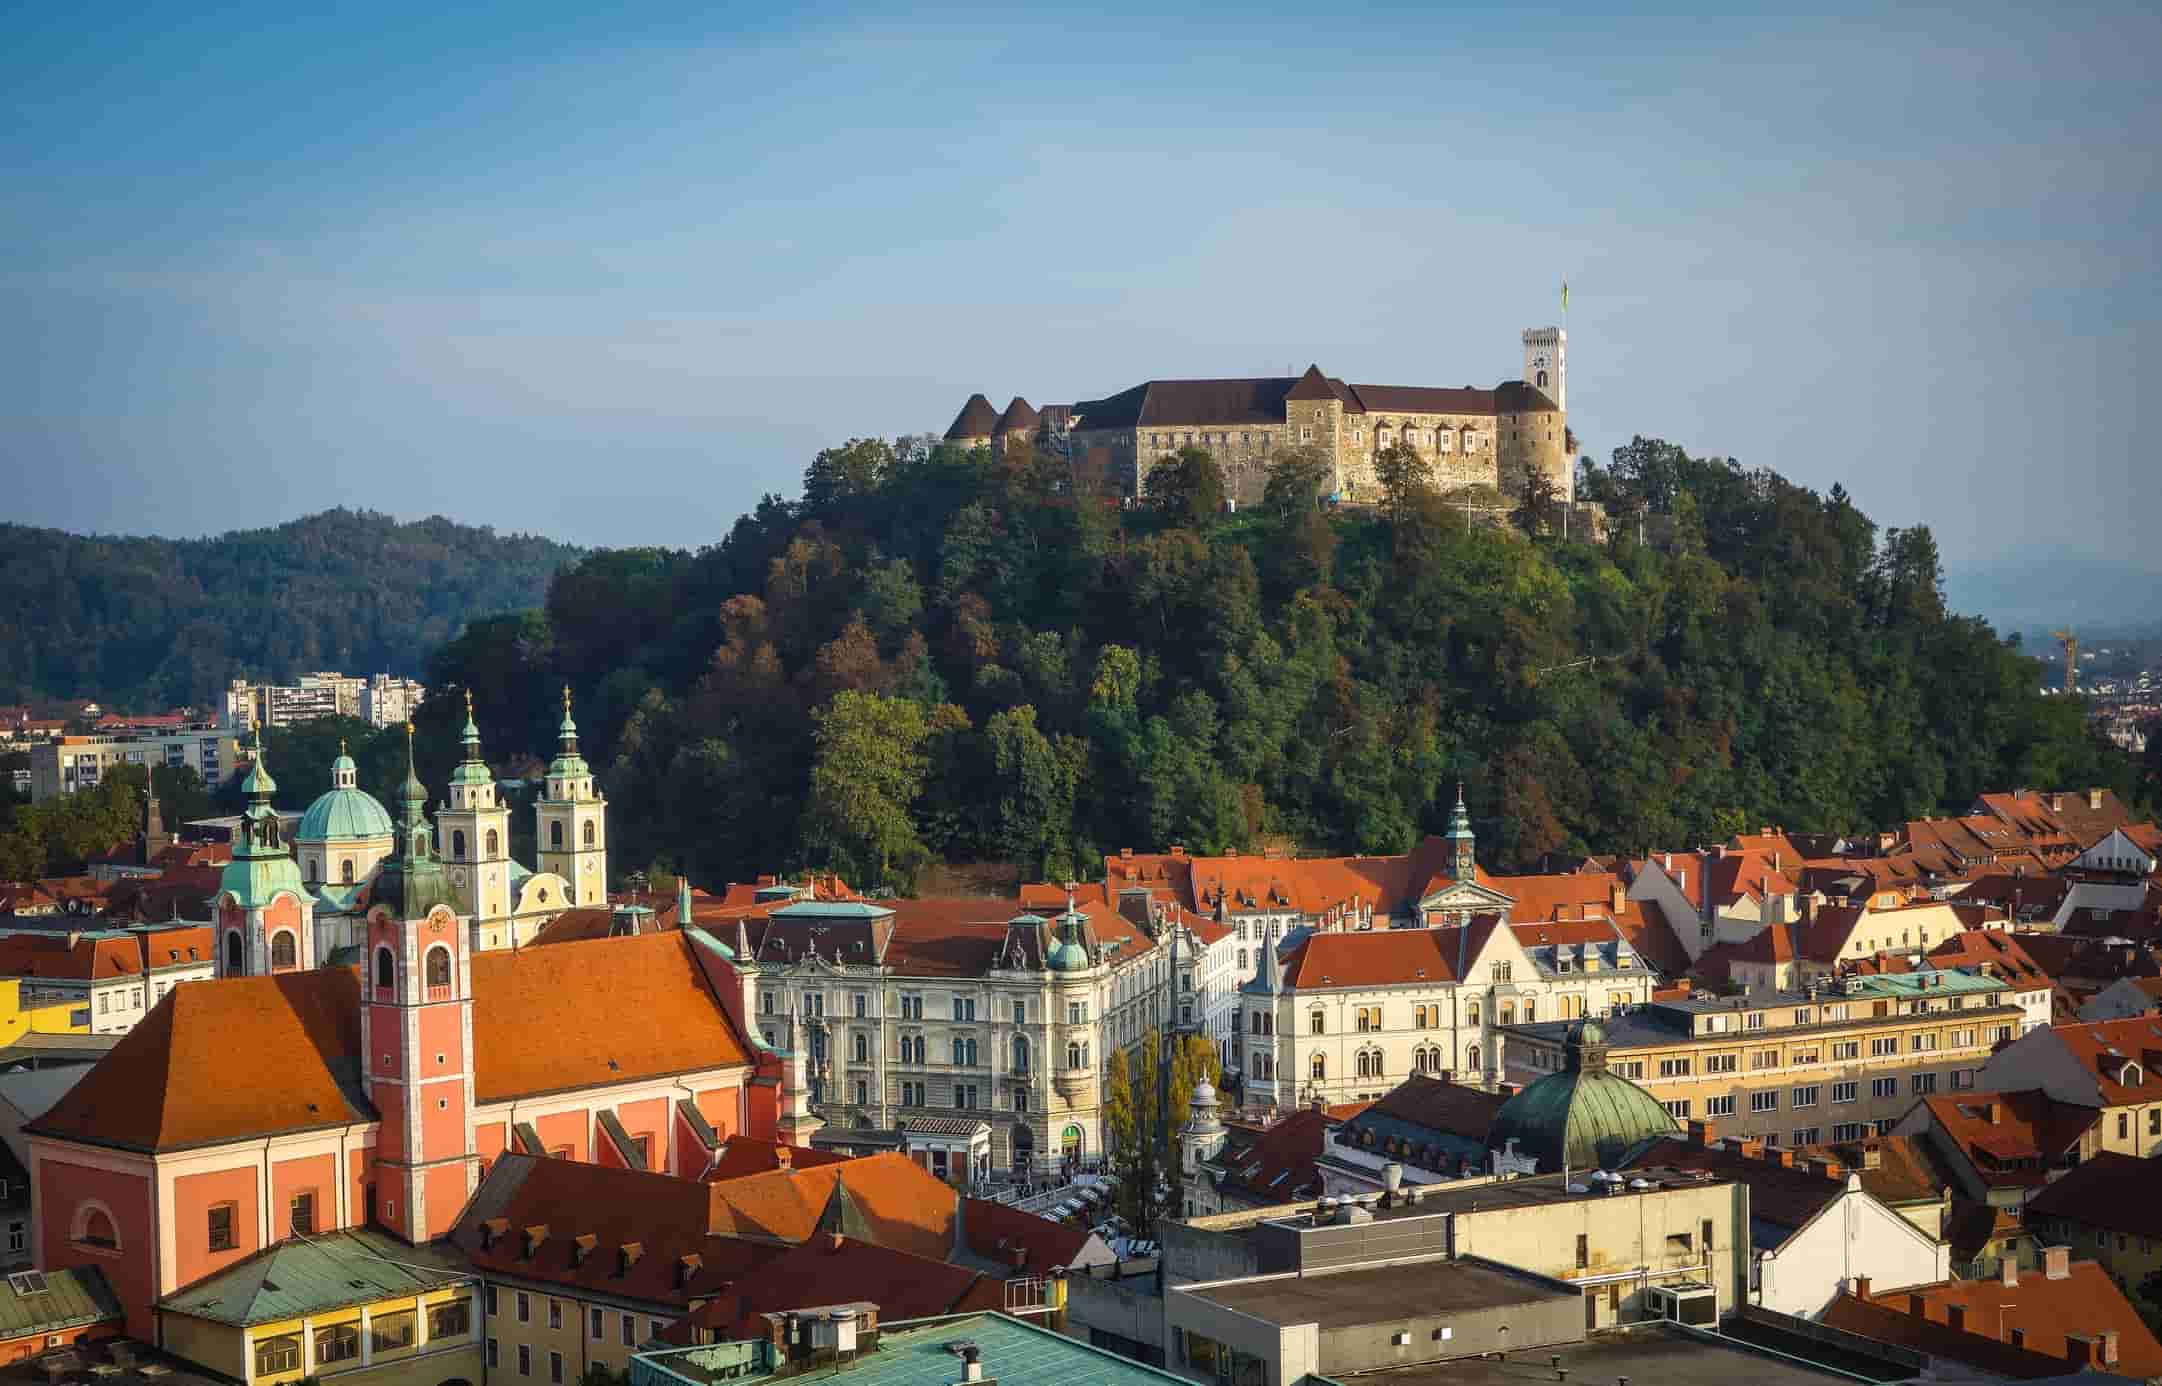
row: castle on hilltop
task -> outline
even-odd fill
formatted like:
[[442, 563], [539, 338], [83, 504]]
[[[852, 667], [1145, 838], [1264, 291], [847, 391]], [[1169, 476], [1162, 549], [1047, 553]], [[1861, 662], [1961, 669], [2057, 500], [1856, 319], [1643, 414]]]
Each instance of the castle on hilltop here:
[[1036, 409], [1017, 396], [1000, 414], [981, 393], [971, 396], [944, 435], [945, 442], [972, 447], [1041, 446], [1072, 458], [1075, 468], [1127, 498], [1144, 495], [1150, 470], [1186, 446], [1204, 447], [1222, 464], [1229, 497], [1242, 506], [1260, 501], [1272, 455], [1285, 447], [1316, 446], [1334, 462], [1334, 495], [1346, 501], [1372, 500], [1378, 493], [1373, 466], [1375, 455], [1400, 442], [1410, 444], [1431, 468], [1433, 483], [1445, 494], [1521, 496], [1529, 476], [1544, 475], [1563, 504], [1573, 502], [1575, 441], [1566, 421], [1566, 330], [1542, 326], [1522, 333], [1523, 377], [1488, 388], [1354, 384], [1326, 375], [1315, 365], [1298, 377], [1151, 380], [1102, 399]]

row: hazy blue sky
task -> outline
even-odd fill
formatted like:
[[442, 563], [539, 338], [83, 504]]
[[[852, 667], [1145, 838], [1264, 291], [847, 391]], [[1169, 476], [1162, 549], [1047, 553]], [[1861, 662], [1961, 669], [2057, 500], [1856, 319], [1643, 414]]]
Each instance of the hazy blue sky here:
[[709, 542], [764, 489], [792, 491], [811, 452], [852, 435], [942, 430], [970, 390], [1046, 403], [1098, 396], [1151, 376], [1273, 373], [1310, 362], [1357, 381], [1488, 385], [1520, 370], [1519, 330], [1555, 319], [1557, 282], [1571, 280], [1571, 423], [1597, 457], [1639, 431], [1850, 490], [1885, 523], [1930, 522], [1949, 560], [2044, 547], [2144, 557], [2162, 517], [2139, 447], [2158, 316], [2156, 7], [1969, 6], [1775, 15], [1589, 4], [1201, 10], [1172, 18], [1096, 4], [1070, 13], [893, 7], [808, 14], [530, 1], [521, 5], [347, 7], [325, 19], [280, 6], [14, 6], [4, 56], [1, 474], [18, 519], [88, 530], [196, 534], [351, 503], [602, 543]]

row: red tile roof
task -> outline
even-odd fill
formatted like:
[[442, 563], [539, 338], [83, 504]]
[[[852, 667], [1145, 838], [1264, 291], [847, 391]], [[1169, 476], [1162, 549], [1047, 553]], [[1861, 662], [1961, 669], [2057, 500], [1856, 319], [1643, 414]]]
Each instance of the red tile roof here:
[[1965, 1151], [1980, 1180], [1994, 1188], [2038, 1187], [2101, 1118], [2097, 1109], [2059, 1102], [2038, 1089], [2009, 1092], [1931, 1095], [1922, 1103], [1948, 1139]]
[[1308, 935], [1286, 959], [1285, 986], [1303, 989], [1361, 987], [1459, 981], [1500, 923], [1495, 916], [1483, 914], [1465, 926], [1344, 932], [1319, 932]]
[[974, 1311], [996, 1311], [1004, 1306], [1003, 1280], [966, 1267], [929, 1259], [853, 1238], [836, 1236], [789, 1248], [748, 1247], [736, 1242], [726, 1265], [735, 1275], [715, 1289], [705, 1303], [662, 1331], [662, 1340], [678, 1345], [762, 1336], [769, 1330], [760, 1315], [832, 1303], [839, 1298], [877, 1304], [881, 1323]]
[[717, 1182], [752, 1174], [769, 1172], [783, 1167], [783, 1150], [788, 1164], [799, 1169], [845, 1161], [850, 1157], [844, 1153], [794, 1145], [737, 1134], [725, 1139], [708, 1167], [700, 1176], [703, 1182]]
[[1011, 1268], [1013, 1274], [1043, 1275], [1054, 1268], [1071, 1267], [1082, 1254], [1091, 1235], [1088, 1230], [1038, 1216], [1012, 1206], [969, 1196], [963, 1200], [963, 1227], [966, 1244], [975, 1255]]
[[2105, 1105], [2162, 1101], [2162, 1019], [2141, 1016], [2124, 1019], [2054, 1026], [2047, 1032], [2075, 1058], [2084, 1070], [2096, 1078]]
[[143, 965], [138, 941], [128, 936], [95, 938], [56, 933], [23, 933], [0, 936], [0, 977], [35, 977], [89, 982], [139, 974]]
[[1223, 1185], [1263, 1204], [1289, 1202], [1319, 1196], [1323, 1185], [1315, 1163], [1327, 1147], [1327, 1133], [1340, 1123], [1325, 1112], [1303, 1107], [1288, 1114], [1236, 1149], [1228, 1146], [1217, 1162], [1224, 1168]]
[[[1944, 1338], [1943, 1345], [1910, 1343], [1933, 1353], [1984, 1366], [1992, 1365], [1993, 1349], [2010, 1348], [2009, 1337], [2015, 1328], [2022, 1333], [2025, 1352], [2062, 1363], [2075, 1355], [2067, 1335], [2117, 1333], [2118, 1359], [2114, 1364], [2095, 1363], [2100, 1369], [2135, 1378], [2162, 1374], [2162, 1347], [2103, 1266], [2093, 1261], [2070, 1261], [2063, 1278], [2053, 1279], [2038, 1271], [2021, 1270], [2013, 1286], [1996, 1277], [1872, 1291], [1869, 1303], [1879, 1307], [1905, 1310], [1904, 1319], [1948, 1326], [1950, 1306], [1964, 1309], [1965, 1337], [1987, 1356], [1970, 1357], [1968, 1346]], [[1837, 1302], [1823, 1321], [1872, 1336], [1883, 1335], [1843, 1322]], [[2023, 1377], [2046, 1374], [2037, 1370], [2010, 1370], [2008, 1374]], [[1916, 1299], [1921, 1300], [1921, 1314], [1913, 1312]]]
[[2155, 1197], [2162, 1188], [2162, 1162], [2111, 1152], [2099, 1152], [2059, 1177], [2028, 1201], [2026, 1209], [2031, 1216], [2069, 1220], [2083, 1226], [2162, 1240], [2162, 1198]]
[[1715, 1177], [1746, 1183], [1750, 1189], [1750, 1215], [1752, 1220], [1783, 1228], [1792, 1234], [1845, 1192], [1844, 1174], [1834, 1178], [1808, 1168], [1783, 1165], [1776, 1155], [1753, 1157], [1723, 1145], [1708, 1146], [1676, 1138], [1656, 1140], [1630, 1156], [1626, 1168], [1638, 1170], [1661, 1169], [1710, 1171]]
[[2025, 990], [2052, 986], [2054, 981], [2026, 949], [2020, 936], [1999, 928], [1963, 931], [1942, 941], [1928, 954], [1932, 963], [1940, 967], [1977, 967], [1987, 975], [2004, 978]]
[[863, 1229], [878, 1243], [935, 1259], [945, 1257], [954, 1245], [957, 1198], [954, 1190], [899, 1152], [886, 1152], [814, 1167], [755, 1174], [711, 1184], [708, 1226], [716, 1234], [799, 1242], [810, 1239], [837, 1186], [843, 1186]]

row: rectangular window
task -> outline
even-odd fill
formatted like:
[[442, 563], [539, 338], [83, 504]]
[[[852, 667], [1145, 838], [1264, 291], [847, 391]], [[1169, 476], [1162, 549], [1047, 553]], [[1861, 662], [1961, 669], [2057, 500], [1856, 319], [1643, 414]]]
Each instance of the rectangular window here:
[[229, 1202], [216, 1205], [210, 1208], [207, 1215], [207, 1248], [212, 1251], [236, 1249], [235, 1215], [236, 1205]]
[[489, 1368], [497, 1368], [500, 1363], [500, 1344], [497, 1338], [491, 1337], [486, 1340], [486, 1361]]
[[359, 1337], [357, 1324], [341, 1324], [318, 1329], [314, 1332], [314, 1360], [318, 1366], [355, 1359], [359, 1354]]
[[1780, 1063], [1780, 1051], [1776, 1048], [1753, 1051], [1751, 1057], [1751, 1068], [1758, 1070], [1776, 1068]]
[[561, 1301], [551, 1297], [548, 1301], [547, 1307], [548, 1313], [548, 1327], [552, 1330], [560, 1330], [563, 1325], [563, 1309]]
[[529, 1345], [521, 1344], [517, 1348], [518, 1368], [518, 1375], [523, 1376], [531, 1376], [531, 1349]]
[[1858, 1083], [1852, 1080], [1832, 1084], [1831, 1100], [1836, 1104], [1853, 1103], [1857, 1098]]
[[1706, 1073], [1729, 1073], [1737, 1071], [1739, 1055], [1731, 1053], [1707, 1055], [1706, 1066]]
[[1712, 1219], [1703, 1219], [1700, 1224], [1701, 1240], [1701, 1247], [1706, 1253], [1710, 1253], [1714, 1247], [1714, 1225]]
[[431, 1306], [429, 1312], [430, 1338], [436, 1340], [466, 1337], [472, 1330], [472, 1303], [470, 1298], [460, 1298], [455, 1300]]
[[1868, 1129], [1864, 1123], [1844, 1123], [1835, 1125], [1832, 1129], [1832, 1137], [1835, 1142], [1843, 1142], [1865, 1139]]
[[1896, 1036], [1876, 1037], [1871, 1040], [1871, 1056], [1876, 1057], [1893, 1056], [1899, 1054], [1899, 1042]]
[[1670, 1115], [1678, 1119], [1687, 1119], [1691, 1114], [1690, 1110], [1691, 1104], [1689, 1100], [1684, 1099], [1663, 1102], [1662, 1105]]
[[1796, 1109], [1815, 1107], [1819, 1101], [1821, 1089], [1817, 1084], [1793, 1088], [1791, 1104]]
[[1686, 1057], [1660, 1059], [1659, 1067], [1660, 1077], [1668, 1077], [1690, 1076], [1692, 1060]]
[[623, 1346], [627, 1348], [635, 1347], [635, 1330], [633, 1316], [627, 1312], [621, 1315], [621, 1341]]
[[1802, 1147], [1813, 1146], [1819, 1142], [1820, 1134], [1819, 1128], [1815, 1127], [1797, 1128], [1793, 1133], [1793, 1142], [1795, 1146]]
[[1778, 1110], [1778, 1093], [1774, 1091], [1759, 1091], [1751, 1093], [1751, 1109], [1753, 1113], [1763, 1113]]
[[306, 1235], [315, 1233], [315, 1197], [312, 1191], [295, 1194], [289, 1202], [289, 1231], [295, 1235]]
[[1812, 1047], [1804, 1049], [1797, 1049], [1790, 1052], [1789, 1059], [1790, 1066], [1814, 1065], [1820, 1061], [1820, 1051]]
[[281, 1336], [258, 1341], [255, 1351], [256, 1375], [263, 1376], [300, 1371], [300, 1340], [293, 1336]]
[[867, 1015], [867, 996], [863, 993], [853, 993], [851, 999], [853, 1016], [857, 1019], [864, 1019]]
[[530, 1300], [528, 1292], [521, 1290], [516, 1293], [516, 1320], [521, 1323], [530, 1321]]
[[604, 1337], [604, 1311], [598, 1308], [592, 1308], [590, 1312], [589, 1326], [591, 1339], [598, 1341]]
[[1761, 1012], [1753, 1012], [1748, 1014], [1746, 1028], [1752, 1030], [1760, 1030], [1765, 1028], [1765, 1015]]
[[415, 1341], [416, 1322], [414, 1312], [408, 1311], [373, 1316], [370, 1325], [370, 1345], [373, 1352], [389, 1352], [411, 1347]]
[[560, 1386], [564, 1378], [564, 1357], [559, 1351], [551, 1351], [549, 1355], [549, 1362], [550, 1368], [549, 1375], [551, 1383]]
[[1589, 1263], [1588, 1244], [1588, 1234], [1578, 1234], [1576, 1238], [1576, 1267], [1580, 1269], [1588, 1268]]
[[1711, 1117], [1719, 1117], [1732, 1116], [1735, 1111], [1735, 1098], [1731, 1095], [1708, 1098], [1706, 1102], [1706, 1116]]
[[489, 1283], [484, 1288], [484, 1302], [486, 1314], [493, 1316], [499, 1312], [499, 1302], [498, 1289], [495, 1284]]
[[1810, 1024], [1811, 1011], [1806, 1008], [1798, 1008], [1793, 1013], [1793, 1024], [1798, 1026]]
[[1911, 1038], [1911, 1049], [1915, 1052], [1924, 1052], [1937, 1050], [1938, 1044], [1938, 1035], [1934, 1032], [1915, 1033]]
[[1973, 1088], [1977, 1071], [1972, 1069], [1955, 1070], [1950, 1073], [1950, 1087], [1955, 1090], [1967, 1090]]
[[1933, 1073], [1919, 1073], [1911, 1076], [1911, 1092], [1916, 1095], [1922, 1095], [1934, 1093], [1937, 1088], [1937, 1075]]
[[1859, 1057], [1859, 1041], [1839, 1041], [1833, 1043], [1831, 1047], [1833, 1061], [1849, 1060]]
[[1872, 1080], [1872, 1097], [1878, 1099], [1891, 1098], [1897, 1096], [1898, 1084], [1896, 1078], [1882, 1078]]

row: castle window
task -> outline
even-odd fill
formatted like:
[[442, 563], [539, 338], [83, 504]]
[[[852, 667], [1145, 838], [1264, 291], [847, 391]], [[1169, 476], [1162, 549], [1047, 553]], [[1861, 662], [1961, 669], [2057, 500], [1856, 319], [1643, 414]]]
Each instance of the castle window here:
[[375, 985], [379, 991], [392, 991], [395, 986], [394, 963], [392, 952], [388, 947], [377, 948], [375, 959]]
[[500, 854], [500, 837], [498, 831], [490, 829], [486, 837], [486, 850], [488, 859], [494, 859]]
[[1537, 374], [1536, 383], [1539, 388], [1544, 389], [1548, 387], [1548, 372], [1541, 370]]
[[280, 932], [271, 939], [271, 963], [273, 970], [289, 970], [297, 967], [296, 938], [292, 932]]
[[228, 975], [243, 975], [245, 968], [242, 938], [239, 931], [229, 931], [226, 937], [226, 966]]
[[588, 848], [592, 848], [596, 841], [596, 830], [595, 825], [592, 821], [588, 821], [583, 825], [582, 836], [583, 845]]
[[306, 879], [312, 882], [321, 880], [321, 870], [320, 859], [311, 856], [307, 861], [307, 870]]
[[451, 956], [447, 947], [437, 945], [428, 951], [425, 962], [425, 972], [426, 984], [432, 993], [439, 988], [447, 990], [451, 984]]
[[451, 842], [451, 855], [453, 860], [464, 860], [466, 853], [466, 840], [463, 831], [453, 831]]
[[550, 823], [550, 842], [551, 848], [559, 850], [563, 848], [564, 844], [563, 824], [559, 821]]

